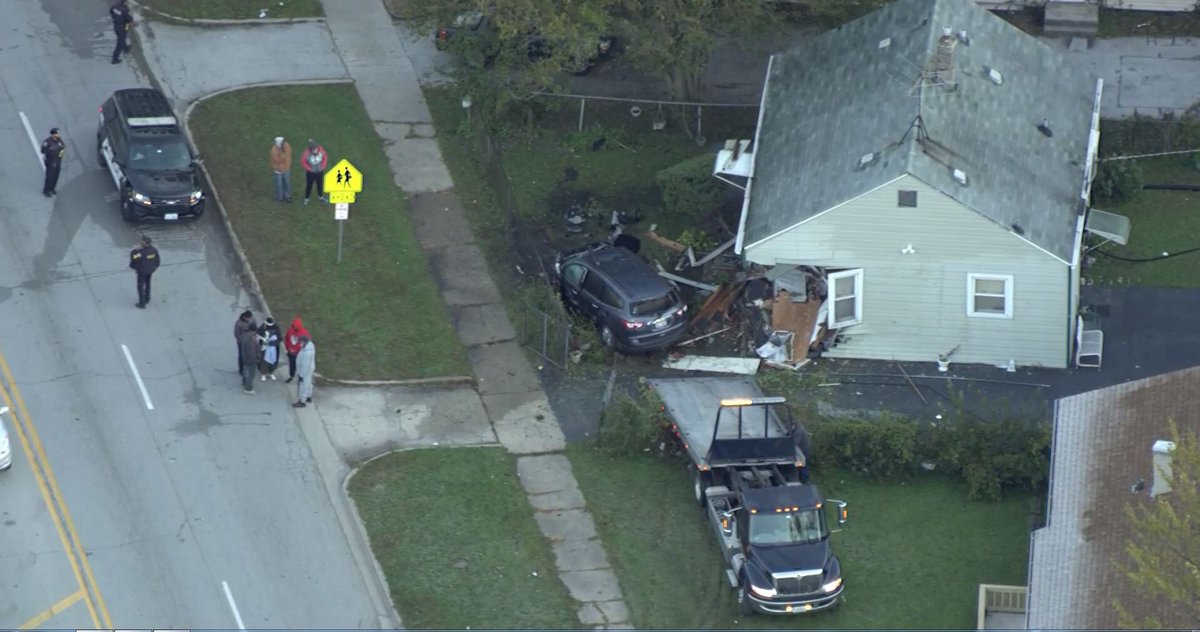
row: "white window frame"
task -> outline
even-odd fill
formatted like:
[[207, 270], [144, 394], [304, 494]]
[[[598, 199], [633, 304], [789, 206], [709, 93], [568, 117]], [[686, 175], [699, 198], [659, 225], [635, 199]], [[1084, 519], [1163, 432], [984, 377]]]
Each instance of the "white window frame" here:
[[[829, 294], [828, 325], [829, 329], [837, 329], [862, 323], [863, 291], [863, 269], [849, 269], [829, 273], [826, 280]], [[836, 295], [837, 280], [844, 278], [854, 278], [854, 292], [852, 296], [854, 300], [854, 314], [851, 319], [836, 321], [838, 295]]]
[[[968, 317], [981, 318], [988, 318], [1009, 319], [1013, 318], [1014, 290], [1014, 279], [1012, 275], [968, 273], [966, 288], [966, 312]], [[975, 298], [981, 295], [976, 290], [976, 280], [995, 281], [1004, 281], [1004, 313], [985, 312], [975, 310]], [[982, 294], [982, 296], [995, 297], [998, 295], [988, 294]]]

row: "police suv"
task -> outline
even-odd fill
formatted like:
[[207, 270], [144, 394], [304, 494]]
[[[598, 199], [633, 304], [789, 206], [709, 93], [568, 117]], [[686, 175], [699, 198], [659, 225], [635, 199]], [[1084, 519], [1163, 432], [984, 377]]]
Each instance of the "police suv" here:
[[142, 88], [117, 90], [101, 107], [97, 144], [100, 163], [107, 168], [120, 194], [121, 214], [126, 221], [174, 221], [199, 218], [203, 214], [205, 202], [196, 156], [192, 151], [165, 96], [157, 90]]

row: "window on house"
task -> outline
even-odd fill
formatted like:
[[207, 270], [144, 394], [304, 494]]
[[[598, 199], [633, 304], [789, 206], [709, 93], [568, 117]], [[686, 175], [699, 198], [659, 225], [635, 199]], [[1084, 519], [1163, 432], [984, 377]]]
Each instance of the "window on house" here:
[[828, 277], [830, 304], [828, 323], [830, 330], [860, 323], [862, 319], [862, 297], [863, 271], [858, 269], [831, 272]]
[[967, 315], [973, 317], [1012, 318], [1013, 306], [1013, 276], [1006, 275], [969, 274], [967, 286]]
[[911, 190], [900, 190], [898, 193], [898, 207], [917, 207], [917, 191]]

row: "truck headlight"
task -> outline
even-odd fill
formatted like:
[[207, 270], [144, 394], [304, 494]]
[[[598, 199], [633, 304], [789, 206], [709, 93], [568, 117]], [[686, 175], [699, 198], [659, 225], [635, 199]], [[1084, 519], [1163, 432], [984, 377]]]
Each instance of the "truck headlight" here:
[[749, 589], [755, 594], [761, 597], [768, 598], [774, 598], [777, 594], [777, 589], [770, 587], [760, 587], [749, 581]]
[[824, 584], [823, 587], [824, 592], [829, 593], [836, 591], [842, 584], [842, 578], [838, 577], [838, 578]]
[[195, 204], [199, 202], [199, 201], [203, 199], [203, 190], [197, 190], [191, 194], [190, 199], [190, 204]]
[[131, 195], [133, 200], [140, 203], [144, 205], [150, 206], [152, 203], [150, 198], [140, 193], [135, 192]]

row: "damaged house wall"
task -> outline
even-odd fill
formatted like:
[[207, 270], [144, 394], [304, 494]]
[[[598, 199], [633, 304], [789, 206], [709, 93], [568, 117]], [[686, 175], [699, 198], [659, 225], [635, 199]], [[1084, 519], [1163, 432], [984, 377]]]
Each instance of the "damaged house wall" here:
[[[750, 261], [764, 265], [795, 264], [835, 269], [863, 268], [862, 323], [839, 330], [845, 341], [826, 352], [826, 356], [925, 362], [935, 362], [937, 354], [955, 350], [951, 362], [1005, 364], [1011, 359], [1019, 366], [1067, 367], [1069, 353], [1066, 332], [1071, 315], [1067, 288], [1073, 273], [1070, 266], [910, 175], [902, 177], [770, 238], [747, 246], [744, 255]], [[1011, 318], [968, 316], [968, 278], [969, 274], [1012, 275]], [[898, 206], [900, 191], [916, 191], [916, 207]]]

